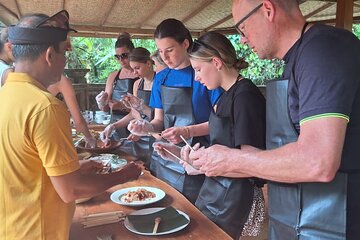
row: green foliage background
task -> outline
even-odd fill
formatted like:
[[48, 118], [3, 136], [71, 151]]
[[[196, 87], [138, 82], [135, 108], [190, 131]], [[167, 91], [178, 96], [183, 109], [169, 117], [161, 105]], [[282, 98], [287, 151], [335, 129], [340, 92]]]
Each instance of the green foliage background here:
[[[108, 75], [112, 72], [119, 69], [119, 65], [117, 61], [113, 56], [114, 52], [115, 39], [86, 38], [82, 37], [71, 38], [73, 52], [72, 51], [68, 53], [68, 68], [88, 68], [92, 70], [88, 73], [87, 79], [88, 83], [105, 83]], [[256, 85], [263, 85], [266, 81], [280, 77], [283, 71], [283, 62], [280, 60], [260, 60], [254, 52], [246, 45], [240, 44], [239, 35], [229, 35], [228, 37], [233, 44], [239, 56], [244, 58], [249, 63], [249, 67], [242, 71], [242, 75], [252, 80]], [[156, 50], [156, 46], [154, 40], [150, 39], [135, 39], [133, 40], [135, 47], [146, 47], [151, 53]], [[353, 33], [360, 38], [360, 24], [353, 24]]]

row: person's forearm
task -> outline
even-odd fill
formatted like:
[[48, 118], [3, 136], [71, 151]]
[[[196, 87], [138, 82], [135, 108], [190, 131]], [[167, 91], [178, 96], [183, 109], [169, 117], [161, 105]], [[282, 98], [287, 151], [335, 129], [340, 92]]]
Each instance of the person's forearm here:
[[205, 136], [209, 134], [208, 123], [209, 122], [205, 122], [203, 123], [194, 125], [186, 126], [188, 132], [189, 138], [192, 137]]
[[291, 183], [302, 182], [327, 182], [332, 180], [334, 176], [334, 173], [340, 164], [336, 164], [330, 167], [332, 161], [324, 158], [319, 154], [303, 148], [297, 143], [291, 143], [277, 149], [264, 151], [260, 150], [256, 153], [252, 152], [247, 152], [235, 150], [230, 150], [225, 153], [230, 160], [229, 160], [227, 177], [238, 177], [242, 174], [246, 173], [252, 176], [274, 181]]
[[76, 123], [75, 121], [75, 126], [77, 131], [83, 133], [84, 137], [88, 139], [93, 138], [93, 137], [90, 132], [86, 122], [83, 118], [79, 123]]
[[[109, 188], [115, 185], [124, 183], [128, 181], [128, 178], [125, 171], [108, 174], [81, 174], [79, 170], [73, 173], [73, 178], [71, 187], [63, 185], [57, 187], [57, 191], [60, 191], [60, 195], [64, 202], [71, 202], [77, 199], [91, 197], [99, 194], [103, 192]], [[66, 189], [62, 188], [66, 187]]]
[[148, 107], [149, 106], [144, 105], [142, 111], [142, 113], [149, 117], [149, 118], [153, 117], [151, 116], [152, 114], [152, 108]]
[[108, 105], [103, 105], [105, 106], [99, 106], [99, 110], [106, 112], [108, 112], [110, 109]]
[[155, 119], [150, 122], [152, 125], [154, 129], [154, 132], [161, 132], [164, 128], [163, 123], [164, 122], [158, 119]]
[[117, 129], [127, 127], [127, 126], [131, 120], [135, 119], [134, 118], [130, 112], [129, 114], [128, 114], [118, 121], [114, 123], [114, 127]]

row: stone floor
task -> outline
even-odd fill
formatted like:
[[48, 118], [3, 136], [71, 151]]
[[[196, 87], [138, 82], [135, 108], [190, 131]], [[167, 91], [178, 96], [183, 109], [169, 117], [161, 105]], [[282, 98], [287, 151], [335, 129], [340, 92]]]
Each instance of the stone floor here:
[[268, 218], [266, 218], [260, 234], [259, 236], [255, 237], [241, 237], [240, 240], [266, 240], [268, 239], [267, 235], [268, 231], [267, 232], [268, 226]]
[[256, 237], [241, 237], [240, 240], [266, 240], [269, 238], [267, 237], [268, 231], [268, 222], [267, 201], [267, 185], [265, 185], [263, 189], [264, 196], [265, 200], [266, 216], [264, 223], [262, 227], [260, 235]]

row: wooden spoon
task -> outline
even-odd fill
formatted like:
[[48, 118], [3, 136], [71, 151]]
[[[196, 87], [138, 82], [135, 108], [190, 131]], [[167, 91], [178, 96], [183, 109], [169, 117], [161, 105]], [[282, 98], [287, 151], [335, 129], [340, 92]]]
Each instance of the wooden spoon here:
[[155, 220], [154, 228], [153, 229], [153, 233], [152, 231], [153, 234], [157, 233], [158, 227], [160, 223], [161, 219], [160, 217], [156, 217]]

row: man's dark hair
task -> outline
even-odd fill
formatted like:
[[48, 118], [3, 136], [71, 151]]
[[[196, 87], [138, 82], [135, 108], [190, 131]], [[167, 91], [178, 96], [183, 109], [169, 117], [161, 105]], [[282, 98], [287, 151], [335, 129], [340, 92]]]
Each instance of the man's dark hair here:
[[[17, 60], [35, 60], [44, 52], [51, 46], [53, 46], [55, 50], [55, 51], [59, 51], [59, 42], [55, 42], [57, 43], [37, 44], [13, 44], [12, 50], [14, 58]], [[21, 18], [17, 26], [24, 27], [33, 28], [43, 21], [48, 18], [48, 16], [44, 14], [30, 14], [32, 15], [27, 15]]]

